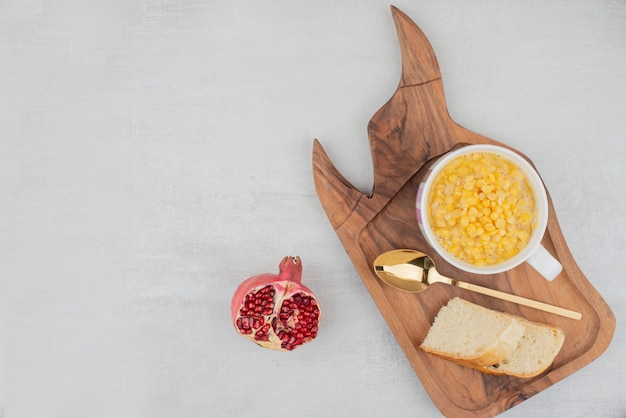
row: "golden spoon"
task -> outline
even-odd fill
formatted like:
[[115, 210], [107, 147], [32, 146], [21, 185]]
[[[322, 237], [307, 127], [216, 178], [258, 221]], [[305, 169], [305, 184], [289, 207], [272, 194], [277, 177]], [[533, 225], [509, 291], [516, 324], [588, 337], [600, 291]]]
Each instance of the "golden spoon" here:
[[378, 277], [386, 283], [398, 289], [415, 293], [425, 290], [433, 283], [444, 283], [493, 297], [577, 320], [582, 319], [582, 314], [571, 310], [491, 289], [481, 286], [453, 279], [443, 276], [437, 272], [433, 260], [428, 256], [420, 251], [404, 249], [386, 252], [378, 256], [374, 262], [374, 270]]

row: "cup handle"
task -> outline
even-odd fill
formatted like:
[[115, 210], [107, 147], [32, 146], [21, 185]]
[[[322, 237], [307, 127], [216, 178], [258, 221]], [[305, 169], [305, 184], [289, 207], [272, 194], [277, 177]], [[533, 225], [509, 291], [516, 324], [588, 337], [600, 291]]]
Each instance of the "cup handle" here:
[[540, 244], [530, 257], [526, 261], [546, 279], [550, 281], [554, 279], [562, 270], [562, 265], [542, 246]]

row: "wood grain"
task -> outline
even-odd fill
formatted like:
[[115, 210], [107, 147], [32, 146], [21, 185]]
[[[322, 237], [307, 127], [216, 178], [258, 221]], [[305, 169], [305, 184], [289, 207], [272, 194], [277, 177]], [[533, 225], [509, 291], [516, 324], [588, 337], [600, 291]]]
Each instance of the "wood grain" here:
[[[334, 166], [318, 140], [313, 143], [313, 175], [318, 196], [331, 224], [367, 288], [420, 380], [436, 405], [444, 415], [451, 417], [474, 416], [486, 417], [496, 415], [522, 402], [585, 366], [601, 355], [609, 345], [615, 329], [615, 318], [610, 308], [578, 267], [569, 250], [562, 233], [551, 201], [548, 227], [542, 242], [545, 248], [560, 261], [565, 269], [550, 283], [525, 263], [506, 273], [478, 276], [463, 272], [449, 265], [430, 248], [420, 233], [415, 216], [415, 198], [418, 185], [430, 161], [453, 148], [467, 144], [488, 143], [506, 145], [465, 129], [452, 120], [447, 110], [442, 80], [435, 54], [424, 34], [404, 13], [392, 7], [392, 13], [398, 36], [402, 59], [402, 72], [399, 85], [394, 95], [370, 120], [368, 133], [374, 170], [374, 186], [371, 195], [365, 195], [353, 187]], [[424, 352], [418, 348], [440, 307], [456, 295], [487, 307], [516, 314], [531, 320], [552, 324], [562, 328], [566, 335], [564, 346], [549, 369], [538, 377], [528, 379], [486, 375], [441, 359]], [[581, 321], [573, 320], [444, 285], [434, 285], [428, 291], [417, 294], [406, 293], [390, 287], [378, 280], [372, 269], [373, 260], [382, 252], [397, 248], [410, 248], [423, 250], [432, 256], [440, 272], [444, 275], [579, 311], [584, 315]]]

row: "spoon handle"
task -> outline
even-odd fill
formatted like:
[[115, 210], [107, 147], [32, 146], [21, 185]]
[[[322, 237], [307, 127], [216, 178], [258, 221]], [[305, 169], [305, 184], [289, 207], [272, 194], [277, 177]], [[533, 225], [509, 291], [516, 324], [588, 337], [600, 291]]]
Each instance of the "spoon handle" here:
[[582, 314], [571, 310], [518, 296], [499, 291], [481, 286], [460, 281], [452, 281], [452, 284], [461, 288], [476, 292], [503, 300], [508, 301], [558, 315], [577, 320], [582, 319]]

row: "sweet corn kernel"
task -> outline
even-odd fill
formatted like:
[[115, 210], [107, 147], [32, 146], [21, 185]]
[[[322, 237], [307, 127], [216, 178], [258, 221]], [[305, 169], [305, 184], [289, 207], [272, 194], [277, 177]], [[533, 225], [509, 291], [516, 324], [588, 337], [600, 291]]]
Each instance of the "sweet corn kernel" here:
[[524, 174], [514, 163], [503, 157], [489, 152], [478, 152], [460, 156], [452, 161], [440, 171], [434, 181], [429, 197], [429, 220], [436, 237], [445, 249], [459, 259], [475, 265], [493, 265], [511, 258], [527, 245], [535, 226], [537, 216], [532, 190]]

